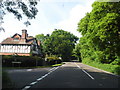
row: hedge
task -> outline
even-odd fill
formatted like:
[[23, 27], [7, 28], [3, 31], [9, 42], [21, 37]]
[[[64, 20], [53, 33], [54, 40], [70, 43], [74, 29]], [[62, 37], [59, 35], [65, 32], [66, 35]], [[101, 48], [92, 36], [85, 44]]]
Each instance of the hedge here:
[[47, 57], [47, 64], [50, 65], [59, 64], [63, 61], [57, 57]]
[[21, 62], [20, 67], [26, 67], [37, 66], [35, 65], [39, 66], [43, 66], [44, 61], [45, 60], [40, 57], [34, 56], [13, 56], [7, 55], [9, 56], [3, 56], [2, 59], [2, 66], [5, 67], [13, 67], [11, 66], [17, 67], [20, 65], [16, 63], [17, 64], [13, 64], [13, 62]]
[[119, 65], [105, 64], [100, 63], [93, 61], [88, 58], [87, 58], [83, 60], [82, 59], [82, 63], [95, 67], [109, 72], [113, 73], [117, 75], [120, 75], [120, 66]]

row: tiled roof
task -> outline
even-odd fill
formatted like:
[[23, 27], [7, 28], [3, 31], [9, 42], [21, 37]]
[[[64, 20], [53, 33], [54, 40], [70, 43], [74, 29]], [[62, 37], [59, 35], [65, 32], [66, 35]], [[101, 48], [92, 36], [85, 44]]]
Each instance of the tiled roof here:
[[[23, 39], [21, 35], [16, 33], [17, 34], [15, 34], [11, 37], [7, 38], [0, 43], [1, 44], [32, 44], [35, 39], [35, 38], [31, 36], [27, 36], [25, 40], [25, 38]], [[19, 37], [19, 39], [18, 40], [14, 40], [15, 36]]]
[[17, 41], [14, 40], [14, 38], [7, 38], [0, 43], [2, 44], [32, 44], [35, 38], [28, 38], [27, 37], [26, 42], [21, 41], [21, 39]]

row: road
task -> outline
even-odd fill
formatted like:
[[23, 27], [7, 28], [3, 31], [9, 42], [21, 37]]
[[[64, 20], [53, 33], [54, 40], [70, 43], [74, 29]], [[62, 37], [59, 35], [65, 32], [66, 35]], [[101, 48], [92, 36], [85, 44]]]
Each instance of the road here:
[[49, 68], [42, 68], [32, 69], [28, 69], [16, 70], [18, 69], [12, 70], [8, 70], [9, 75], [12, 81], [15, 83], [17, 89], [18, 88], [24, 90], [29, 90], [41, 88], [118, 88], [119, 76], [116, 76], [109, 73], [104, 72], [95, 68], [89, 66], [78, 62], [65, 62], [62, 66]]

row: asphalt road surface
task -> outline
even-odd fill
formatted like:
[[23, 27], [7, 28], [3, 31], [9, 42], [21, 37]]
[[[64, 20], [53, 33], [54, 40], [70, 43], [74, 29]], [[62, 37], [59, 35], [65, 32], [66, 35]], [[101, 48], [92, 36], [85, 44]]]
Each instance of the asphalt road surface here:
[[120, 77], [103, 71], [92, 67], [78, 62], [65, 62], [62, 66], [49, 68], [45, 68], [29, 69], [20, 69], [8, 70], [9, 75], [11, 79], [15, 84], [15, 87], [24, 90], [28, 90], [44, 88], [119, 88], [118, 85], [120, 84], [119, 79]]

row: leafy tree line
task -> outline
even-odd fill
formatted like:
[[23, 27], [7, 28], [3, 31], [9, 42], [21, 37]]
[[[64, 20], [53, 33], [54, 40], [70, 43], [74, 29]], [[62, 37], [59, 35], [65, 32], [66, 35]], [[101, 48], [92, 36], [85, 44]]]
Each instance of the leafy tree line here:
[[120, 65], [120, 2], [94, 2], [92, 5], [92, 10], [89, 14], [88, 12], [85, 17], [81, 19], [79, 23], [78, 24], [78, 30], [82, 35], [82, 37], [80, 39], [79, 44], [76, 48], [79, 46], [80, 49], [76, 49], [76, 54], [77, 53], [79, 57], [79, 53], [81, 54], [81, 58], [83, 61], [88, 60], [92, 62], [93, 61], [101, 63], [105, 63], [109, 64]]
[[65, 61], [69, 61], [71, 58], [73, 53], [72, 52], [75, 47], [75, 44], [78, 39], [79, 38], [69, 32], [63, 30], [57, 29], [53, 31], [51, 35], [47, 34], [46, 37], [44, 34], [40, 34], [36, 35], [36, 37], [39, 41], [40, 40], [42, 48], [42, 54], [45, 54], [49, 56], [56, 55], [54, 56], [60, 57]]

